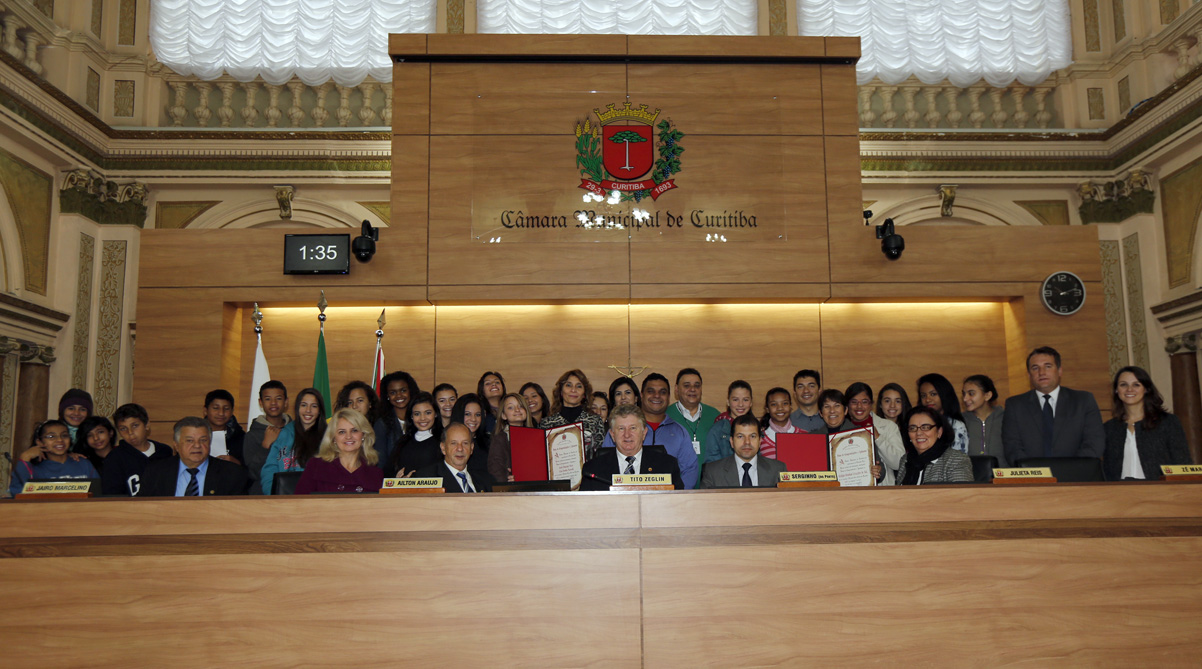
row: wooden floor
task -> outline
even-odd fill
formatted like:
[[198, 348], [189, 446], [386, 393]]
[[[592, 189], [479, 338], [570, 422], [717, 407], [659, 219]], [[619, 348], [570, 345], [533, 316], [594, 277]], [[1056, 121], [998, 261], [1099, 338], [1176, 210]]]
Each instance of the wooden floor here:
[[66, 501], [0, 503], [0, 662], [5, 666], [648, 666], [1196, 666], [1202, 631], [1202, 484], [1183, 483], [682, 492]]

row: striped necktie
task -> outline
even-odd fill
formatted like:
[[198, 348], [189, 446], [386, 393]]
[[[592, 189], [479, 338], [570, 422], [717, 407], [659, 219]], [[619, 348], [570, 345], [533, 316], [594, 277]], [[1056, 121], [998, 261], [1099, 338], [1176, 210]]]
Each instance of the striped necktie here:
[[187, 468], [186, 470], [190, 475], [190, 479], [185, 489], [184, 496], [199, 496], [199, 486], [197, 477], [199, 470], [198, 468]]

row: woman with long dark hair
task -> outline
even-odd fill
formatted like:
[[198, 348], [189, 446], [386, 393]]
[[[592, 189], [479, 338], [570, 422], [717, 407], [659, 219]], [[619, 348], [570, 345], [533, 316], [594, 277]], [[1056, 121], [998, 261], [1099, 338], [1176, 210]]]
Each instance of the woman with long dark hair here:
[[538, 383], [528, 382], [521, 386], [519, 393], [526, 401], [527, 409], [534, 425], [536, 425], [549, 414], [550, 403], [542, 387]]
[[107, 418], [100, 416], [89, 416], [79, 425], [72, 448], [73, 452], [85, 455], [99, 473], [102, 469], [104, 460], [118, 444], [116, 429]]
[[406, 477], [417, 471], [441, 460], [442, 454], [439, 445], [443, 427], [437, 403], [431, 393], [419, 392], [409, 403], [406, 421], [411, 427], [410, 433], [394, 450], [391, 460], [381, 464], [386, 477]]
[[419, 392], [418, 386], [412, 375], [404, 371], [395, 371], [384, 376], [380, 381], [381, 394], [378, 415], [372, 424], [375, 435], [375, 448], [379, 455], [379, 462], [383, 464], [392, 462], [394, 452], [398, 445], [405, 440], [412, 427], [406, 422], [410, 404]]
[[477, 393], [484, 402], [484, 428], [490, 436], [494, 429], [501, 409], [499, 405], [501, 399], [507, 392], [504, 380], [499, 372], [491, 371], [485, 371], [478, 380]]
[[905, 426], [901, 424], [904, 414], [911, 409], [913, 405], [906, 391], [899, 383], [886, 383], [877, 394], [876, 407], [876, 415], [891, 421], [899, 427], [899, 433], [905, 431]]
[[556, 382], [552, 395], [552, 404], [550, 414], [539, 423], [539, 427], [545, 429], [578, 422], [582, 423], [586, 462], [597, 455], [605, 439], [606, 427], [600, 417], [588, 410], [588, 401], [592, 394], [592, 387], [586, 375], [580, 369], [573, 369], [562, 374]]
[[1007, 467], [1002, 440], [1002, 427], [1004, 412], [1004, 407], [997, 405], [998, 391], [992, 379], [982, 373], [966, 377], [962, 385], [962, 397], [965, 409], [963, 416], [969, 434], [969, 448], [968, 455], [987, 455], [996, 457], [1000, 467]]
[[260, 472], [260, 478], [263, 494], [269, 496], [272, 492], [274, 476], [280, 472], [303, 471], [307, 463], [317, 452], [327, 427], [326, 413], [323, 398], [316, 388], [306, 388], [297, 393], [294, 405], [294, 420], [287, 425], [273, 443]]
[[1160, 479], [1160, 465], [1192, 464], [1192, 459], [1183, 429], [1178, 418], [1163, 409], [1163, 399], [1146, 370], [1136, 366], [1128, 366], [1119, 370], [1112, 383], [1113, 418], [1104, 424], [1106, 440], [1103, 462], [1106, 479], [1114, 481], [1123, 480]]
[[919, 404], [931, 409], [940, 414], [951, 432], [952, 448], [964, 454], [968, 452], [968, 433], [954, 387], [945, 376], [935, 373], [930, 373], [919, 377], [917, 384]]

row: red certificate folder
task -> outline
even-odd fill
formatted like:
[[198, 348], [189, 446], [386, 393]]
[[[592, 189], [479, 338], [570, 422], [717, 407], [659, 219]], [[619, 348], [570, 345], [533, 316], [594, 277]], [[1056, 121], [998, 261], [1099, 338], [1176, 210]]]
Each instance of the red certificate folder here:
[[828, 441], [827, 435], [800, 433], [778, 433], [776, 437], [777, 459], [786, 464], [786, 471], [830, 471]]
[[546, 437], [547, 430], [534, 428], [511, 426], [509, 430], [511, 457], [511, 468], [515, 481], [548, 481], [548, 461]]

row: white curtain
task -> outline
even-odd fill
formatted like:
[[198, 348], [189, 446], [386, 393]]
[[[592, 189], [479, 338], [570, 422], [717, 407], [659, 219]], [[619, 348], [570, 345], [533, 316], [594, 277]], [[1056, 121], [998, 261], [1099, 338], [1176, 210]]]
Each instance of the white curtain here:
[[386, 39], [389, 33], [433, 33], [436, 25], [436, 0], [152, 0], [149, 35], [156, 57], [175, 72], [204, 79], [215, 79], [224, 73], [246, 82], [260, 76], [270, 84], [282, 84], [296, 76], [309, 85], [318, 85], [331, 79], [342, 86], [355, 86], [369, 76], [381, 81], [391, 81], [391, 66]]
[[757, 0], [477, 0], [478, 31], [482, 33], [544, 34], [646, 34], [669, 35], [757, 35]]
[[1071, 65], [1071, 26], [1068, 0], [799, 0], [799, 33], [803, 35], [841, 35], [862, 37], [862, 58], [857, 65], [860, 85], [878, 77], [887, 84], [898, 84], [912, 75], [928, 85], [946, 80], [962, 88], [983, 79], [991, 86], [1002, 87], [1016, 80], [1027, 86], [1042, 82], [1054, 71]]

